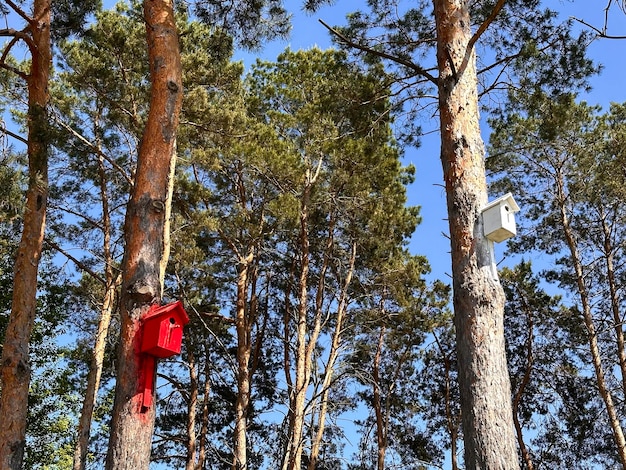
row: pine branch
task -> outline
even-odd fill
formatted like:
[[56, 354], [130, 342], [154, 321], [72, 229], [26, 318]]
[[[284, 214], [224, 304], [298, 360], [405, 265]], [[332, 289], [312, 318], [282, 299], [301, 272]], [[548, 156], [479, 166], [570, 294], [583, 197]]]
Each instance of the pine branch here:
[[626, 35], [622, 35], [618, 36], [608, 35], [606, 32], [606, 27], [602, 30], [588, 23], [583, 20], [576, 17], [571, 17], [573, 20], [578, 22], [591, 29], [596, 33], [599, 38], [608, 39], [614, 39], [621, 40], [626, 39]]
[[48, 239], [46, 239], [44, 243], [50, 247], [57, 251], [70, 260], [81, 270], [87, 273], [100, 283], [105, 286], [107, 285], [106, 281], [97, 273], [85, 264], [69, 253], [61, 247], [56, 243]]
[[26, 21], [29, 25], [33, 25], [34, 23], [34, 19], [30, 16], [23, 10], [14, 2], [11, 0], [4, 0], [7, 5], [19, 16]]
[[372, 54], [384, 59], [390, 60], [406, 67], [414, 71], [418, 74], [426, 78], [434, 84], [438, 84], [438, 79], [429, 73], [428, 71], [414, 63], [396, 56], [391, 55], [381, 51], [376, 50], [368, 46], [360, 44], [351, 40], [341, 33], [327, 24], [322, 20], [320, 18], [319, 22], [330, 31], [333, 35], [337, 36], [340, 40], [348, 46], [370, 54]]
[[12, 132], [7, 129], [5, 124], [4, 121], [0, 121], [0, 132], [8, 136], [13, 138], [26, 145], [28, 144], [28, 140], [19, 135]]

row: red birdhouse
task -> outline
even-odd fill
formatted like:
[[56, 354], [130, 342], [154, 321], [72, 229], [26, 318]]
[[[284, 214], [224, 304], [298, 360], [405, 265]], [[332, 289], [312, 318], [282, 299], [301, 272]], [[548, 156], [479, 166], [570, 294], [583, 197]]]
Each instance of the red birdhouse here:
[[160, 358], [165, 358], [174, 355], [180, 354], [182, 342], [183, 328], [189, 321], [188, 316], [184, 309], [181, 301], [177, 301], [163, 306], [153, 305], [143, 319], [143, 332], [141, 352]]
[[157, 358], [164, 358], [180, 354], [182, 343], [183, 327], [190, 321], [184, 309], [181, 300], [162, 306], [152, 305], [142, 320], [143, 329], [140, 360], [142, 373], [140, 383], [141, 390], [143, 394], [142, 405], [144, 409], [152, 406], [154, 392]]

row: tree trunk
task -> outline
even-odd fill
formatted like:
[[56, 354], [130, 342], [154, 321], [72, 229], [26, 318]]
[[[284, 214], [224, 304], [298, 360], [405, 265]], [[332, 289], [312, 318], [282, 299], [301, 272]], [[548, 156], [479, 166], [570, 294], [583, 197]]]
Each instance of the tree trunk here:
[[117, 291], [122, 275], [114, 273], [114, 262], [111, 252], [111, 225], [107, 189], [107, 177], [103, 157], [99, 154], [99, 175], [103, 217], [103, 250], [105, 266], [105, 291], [89, 369], [85, 394], [79, 422], [77, 440], [74, 455], [73, 470], [85, 470], [86, 464], [92, 419], [100, 383], [108, 333], [111, 317], [114, 309]]
[[248, 277], [251, 263], [253, 259], [253, 252], [239, 261], [237, 285], [236, 315], [235, 322], [237, 334], [237, 396], [235, 406], [234, 456], [232, 470], [247, 470], [247, 416], [249, 407], [251, 383], [250, 370], [251, 343], [249, 321], [246, 311], [248, 292]]
[[306, 392], [309, 383], [310, 369], [310, 363], [307, 363], [307, 316], [308, 294], [309, 250], [308, 227], [308, 201], [311, 187], [307, 185], [304, 190], [300, 218], [300, 253], [301, 263], [298, 287], [299, 291], [299, 300], [297, 324], [296, 349], [295, 357], [296, 365], [294, 386], [290, 398], [290, 426], [288, 438], [287, 452], [283, 464], [283, 470], [300, 470], [301, 466]]
[[196, 421], [199, 390], [199, 381], [197, 367], [194, 352], [188, 349], [188, 363], [190, 379], [190, 385], [187, 416], [187, 454], [185, 470], [195, 470], [196, 466], [196, 451], [197, 447], [196, 428]]
[[489, 242], [483, 235], [481, 209], [487, 202], [487, 195], [484, 162], [484, 148], [480, 133], [474, 48], [470, 44], [470, 19], [467, 2], [460, 0], [434, 0], [437, 40], [438, 81], [441, 140], [441, 157], [446, 188], [451, 245], [455, 319], [466, 468], [470, 470], [518, 469], [519, 465], [512, 417], [511, 390], [506, 360], [503, 323], [505, 297], [496, 270], [492, 265]]
[[[383, 410], [380, 389], [380, 366], [386, 331], [385, 325], [382, 325], [380, 330], [375, 357], [374, 358], [372, 375], [373, 403], [376, 419], [377, 455], [377, 470], [385, 470], [385, 459], [387, 447], [388, 421], [386, 418], [386, 412]], [[381, 318], [385, 315], [383, 303], [381, 301]]]
[[566, 206], [566, 197], [563, 178], [559, 172], [555, 182], [558, 200], [560, 220], [571, 256], [582, 313], [587, 333], [592, 363], [594, 368], [598, 390], [605, 406], [622, 468], [626, 469], [626, 442], [624, 434], [611, 392], [606, 380], [601, 355], [595, 323], [593, 318], [591, 302], [588, 289], [585, 280], [584, 270], [575, 235], [571, 227]]
[[526, 301], [522, 293], [521, 293], [524, 311], [528, 318], [528, 336], [526, 344], [526, 365], [521, 382], [517, 390], [514, 394], [513, 401], [513, 416], [516, 433], [522, 459], [527, 470], [534, 470], [534, 465], [529, 451], [525, 444], [522, 427], [519, 418], [519, 409], [525, 389], [528, 386], [533, 368], [534, 327], [533, 314], [532, 310]]
[[[347, 313], [348, 301], [348, 290], [350, 286], [354, 271], [356, 258], [356, 243], [353, 243], [352, 248], [350, 262], [346, 276], [339, 298], [337, 309], [336, 322], [333, 334], [328, 358], [323, 375], [322, 388], [319, 407], [317, 423], [317, 428], [311, 446], [311, 450], [308, 467], [308, 470], [315, 470], [317, 466], [319, 454], [319, 450], [322, 442], [325, 428], [325, 422], [335, 365], [338, 357], [341, 344], [342, 333], [344, 329], [343, 321]], [[335, 224], [331, 222], [333, 228]]]
[[86, 390], [78, 426], [77, 441], [75, 448], [73, 470], [85, 470], [86, 464], [92, 419], [100, 383], [106, 346], [106, 341], [116, 295], [119, 286], [120, 276], [110, 277], [107, 272], [107, 286], [105, 286], [105, 292], [99, 321], [95, 339], [89, 371], [87, 378]]
[[125, 228], [126, 249], [122, 267], [123, 275], [120, 303], [121, 331], [115, 399], [106, 465], [106, 469], [148, 469], [156, 406], [143, 407], [141, 339], [140, 321], [151, 305], [161, 301], [163, 276], [169, 250], [166, 218], [171, 204], [171, 188], [175, 158], [175, 140], [182, 99], [182, 78], [179, 46], [172, 0], [144, 0], [144, 16], [150, 64], [151, 84], [150, 109], [139, 152], [134, 187], [127, 209]]
[[27, 28], [31, 58], [30, 74], [26, 77], [28, 92], [28, 137], [27, 150], [29, 166], [29, 175], [22, 235], [16, 258], [11, 311], [2, 352], [1, 365], [2, 394], [0, 400], [0, 469], [22, 469], [28, 409], [28, 395], [31, 375], [29, 355], [29, 342], [36, 314], [36, 301], [38, 266], [41, 257], [45, 225], [48, 190], [48, 179], [47, 108], [49, 99], [48, 86], [51, 61], [50, 22], [50, 0], [34, 0], [33, 13]]
[[613, 242], [613, 234], [607, 222], [607, 214], [602, 206], [599, 210], [602, 224], [604, 257], [606, 266], [607, 277], [611, 302], [611, 310], [612, 310], [618, 357], [622, 381], [622, 393], [626, 397], [626, 350], [621, 311], [618, 291], [620, 287], [615, 275], [614, 259], [615, 249]]

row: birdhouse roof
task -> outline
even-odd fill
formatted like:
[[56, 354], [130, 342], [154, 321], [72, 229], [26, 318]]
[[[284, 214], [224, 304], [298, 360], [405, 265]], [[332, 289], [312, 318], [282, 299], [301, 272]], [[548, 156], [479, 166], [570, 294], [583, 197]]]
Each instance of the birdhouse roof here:
[[488, 203], [481, 211], [484, 211], [504, 203], [508, 204], [513, 212], [519, 212], [520, 208], [519, 207], [513, 198], [510, 192]]
[[185, 310], [181, 301], [180, 300], [161, 306], [153, 305], [142, 319], [143, 322], [151, 318], [164, 315], [171, 314], [178, 316], [182, 324], [185, 325], [189, 322], [189, 318]]

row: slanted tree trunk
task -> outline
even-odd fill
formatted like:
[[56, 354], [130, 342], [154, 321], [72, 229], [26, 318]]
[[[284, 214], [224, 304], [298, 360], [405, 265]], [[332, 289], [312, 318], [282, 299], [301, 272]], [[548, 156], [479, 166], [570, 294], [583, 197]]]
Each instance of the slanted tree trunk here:
[[[320, 399], [317, 414], [317, 425], [311, 445], [311, 450], [309, 458], [308, 470], [316, 470], [319, 457], [319, 452], [323, 437], [332, 381], [334, 376], [335, 364], [338, 359], [341, 345], [342, 335], [344, 331], [344, 320], [347, 314], [349, 295], [348, 291], [351, 283], [355, 267], [357, 247], [355, 242], [352, 246], [350, 262], [340, 294], [338, 303], [334, 330], [330, 347], [328, 360], [324, 369]], [[335, 224], [331, 222], [333, 228]]]
[[607, 381], [601, 354], [595, 322], [592, 313], [590, 294], [586, 282], [586, 278], [576, 236], [571, 226], [566, 205], [567, 199], [563, 175], [559, 172], [555, 178], [556, 193], [560, 219], [567, 245], [570, 251], [571, 259], [575, 274], [576, 286], [578, 292], [584, 323], [586, 328], [592, 362], [594, 369], [598, 391], [605, 405], [618, 455], [622, 467], [626, 470], [626, 441], [623, 429], [617, 411], [611, 390]]
[[510, 383], [506, 361], [503, 322], [505, 296], [496, 271], [492, 268], [489, 244], [482, 232], [481, 208], [487, 203], [487, 194], [484, 163], [484, 148], [480, 133], [474, 48], [470, 41], [470, 19], [467, 2], [462, 0], [434, 0], [437, 40], [438, 83], [441, 138], [441, 157], [446, 188], [451, 245], [455, 319], [466, 468], [473, 470], [518, 469], [519, 465], [513, 424]]
[[35, 319], [38, 268], [43, 244], [48, 192], [48, 146], [46, 132], [48, 122], [47, 109], [49, 100], [48, 85], [51, 62], [50, 19], [50, 0], [34, 0], [32, 17], [27, 17], [22, 10], [21, 15], [28, 23], [23, 38], [31, 52], [31, 65], [29, 74], [25, 76], [28, 92], [28, 113], [27, 117], [28, 135], [27, 149], [29, 170], [25, 212], [23, 218], [23, 229], [15, 263], [11, 312], [2, 351], [1, 366], [2, 394], [0, 400], [0, 468], [21, 470], [24, 451], [28, 405], [28, 396], [31, 374], [29, 355], [29, 342]]
[[116, 296], [121, 278], [121, 274], [114, 272], [114, 262], [111, 251], [111, 225], [109, 203], [107, 191], [107, 177], [103, 157], [99, 154], [99, 170], [100, 188], [103, 216], [102, 224], [103, 236], [103, 251], [105, 266], [105, 290], [88, 374], [84, 399], [78, 426], [77, 439], [74, 455], [73, 470], [85, 470], [86, 464], [92, 419], [100, 383], [108, 333], [111, 317], [114, 309]]
[[619, 282], [616, 278], [614, 262], [614, 257], [616, 248], [613, 241], [614, 238], [611, 227], [607, 220], [607, 215], [603, 206], [599, 206], [598, 210], [602, 226], [603, 240], [603, 253], [611, 303], [611, 309], [613, 316], [614, 327], [618, 359], [621, 373], [623, 393], [626, 397], [626, 350], [620, 301], [618, 292], [620, 288]]
[[171, 192], [175, 159], [175, 141], [182, 99], [182, 77], [179, 47], [172, 0], [144, 0], [144, 16], [150, 65], [151, 92], [149, 113], [138, 156], [134, 187], [127, 209], [125, 225], [125, 253], [122, 267], [123, 275], [120, 299], [121, 331], [115, 399], [106, 465], [106, 469], [148, 469], [156, 406], [143, 407], [143, 394], [140, 388], [143, 381], [140, 350], [141, 340], [140, 318], [147, 313], [150, 305], [161, 301], [163, 276], [167, 258], [169, 237], [167, 216], [171, 205]]

